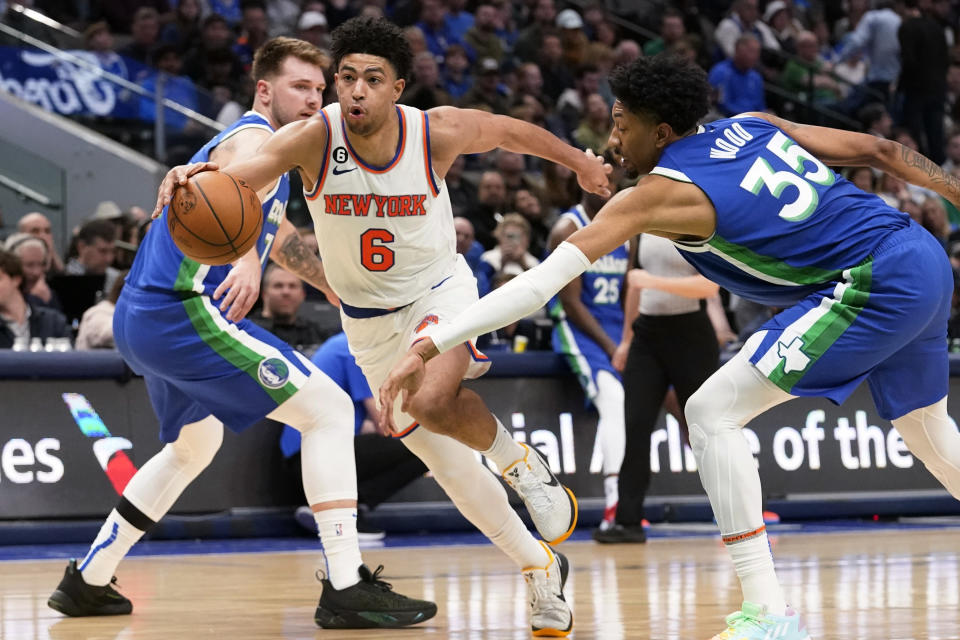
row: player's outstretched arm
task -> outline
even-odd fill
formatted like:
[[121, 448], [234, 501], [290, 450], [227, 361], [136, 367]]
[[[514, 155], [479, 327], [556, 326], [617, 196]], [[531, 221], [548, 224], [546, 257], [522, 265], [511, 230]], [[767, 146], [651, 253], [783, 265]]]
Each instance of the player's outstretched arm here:
[[258, 192], [271, 185], [283, 174], [298, 166], [310, 174], [319, 155], [310, 151], [324, 146], [327, 134], [326, 126], [320, 117], [288, 124], [269, 137], [256, 152], [245, 157], [235, 157], [228, 166], [223, 167], [211, 162], [175, 166], [167, 173], [158, 190], [158, 198], [152, 217], [156, 218], [170, 201], [176, 187], [186, 184], [190, 176], [203, 171], [220, 169], [236, 178], [243, 180], [252, 188]]
[[742, 115], [765, 119], [780, 128], [804, 148], [811, 152], [827, 164], [837, 166], [869, 166], [892, 174], [915, 185], [933, 190], [954, 204], [960, 207], [960, 180], [944, 171], [929, 158], [896, 142], [866, 134], [824, 127], [797, 124], [766, 113], [747, 113]]
[[438, 107], [428, 111], [430, 125], [431, 147], [435, 166], [442, 176], [458, 155], [488, 152], [497, 148], [540, 157], [565, 166], [577, 173], [580, 186], [585, 190], [604, 196], [609, 196], [607, 174], [613, 169], [590, 151], [585, 153], [567, 144], [546, 130], [542, 128], [518, 119], [477, 110], [448, 107]]

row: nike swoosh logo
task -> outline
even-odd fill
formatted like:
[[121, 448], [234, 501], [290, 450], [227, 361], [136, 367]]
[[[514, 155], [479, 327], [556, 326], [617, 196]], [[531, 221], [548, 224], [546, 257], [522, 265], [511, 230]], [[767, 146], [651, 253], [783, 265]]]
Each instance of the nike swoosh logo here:
[[554, 477], [551, 473], [550, 481], [549, 481], [545, 483], [549, 486], [559, 486], [559, 483], [555, 476]]
[[333, 175], [340, 175], [356, 170], [356, 167], [351, 168], [349, 169], [341, 170], [340, 167], [334, 167], [332, 171]]

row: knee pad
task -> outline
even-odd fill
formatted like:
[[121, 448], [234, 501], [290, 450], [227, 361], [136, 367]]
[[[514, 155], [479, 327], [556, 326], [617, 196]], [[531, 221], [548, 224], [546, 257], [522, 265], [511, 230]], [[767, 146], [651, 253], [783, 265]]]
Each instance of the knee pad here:
[[181, 429], [178, 440], [165, 446], [180, 464], [202, 470], [208, 466], [221, 446], [223, 437], [223, 424], [212, 415], [197, 422], [186, 425]]

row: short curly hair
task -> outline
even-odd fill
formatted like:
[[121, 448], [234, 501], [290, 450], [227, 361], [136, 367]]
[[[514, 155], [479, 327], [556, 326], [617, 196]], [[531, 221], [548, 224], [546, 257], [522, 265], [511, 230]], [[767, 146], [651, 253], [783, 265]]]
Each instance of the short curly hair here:
[[386, 19], [367, 16], [358, 16], [344, 22], [333, 31], [331, 37], [335, 69], [339, 69], [342, 59], [348, 55], [357, 53], [377, 56], [386, 59], [393, 67], [398, 79], [408, 79], [412, 65], [412, 52], [409, 44], [400, 28]]
[[629, 110], [635, 114], [650, 117], [657, 123], [664, 122], [670, 125], [677, 134], [684, 134], [690, 131], [709, 110], [710, 87], [705, 72], [697, 65], [675, 55], [661, 54], [654, 57], [643, 57], [613, 70], [610, 77], [610, 83], [614, 96]]

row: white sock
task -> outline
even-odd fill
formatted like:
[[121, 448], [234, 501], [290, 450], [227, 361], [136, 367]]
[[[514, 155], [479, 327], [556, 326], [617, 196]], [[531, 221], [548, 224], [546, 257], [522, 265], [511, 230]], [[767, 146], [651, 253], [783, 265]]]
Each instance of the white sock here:
[[85, 557], [78, 566], [85, 582], [94, 586], [103, 586], [109, 583], [114, 575], [119, 564], [132, 547], [145, 533], [127, 522], [115, 509], [111, 511]]
[[356, 523], [357, 513], [356, 508], [340, 508], [338, 509], [329, 509], [314, 513], [326, 562], [328, 579], [336, 590], [341, 590], [360, 582], [358, 569], [362, 562], [359, 546]]
[[501, 529], [487, 537], [523, 570], [533, 567], [542, 567], [549, 563], [550, 557], [544, 548], [544, 544], [532, 536], [523, 523], [519, 518], [509, 518]]
[[769, 613], [779, 616], [785, 615], [786, 607], [785, 598], [775, 573], [773, 560], [766, 532], [765, 531], [746, 540], [726, 545], [741, 583], [744, 600], [755, 604], [766, 605]]
[[618, 503], [618, 475], [607, 475], [604, 479], [605, 507], [608, 509], [614, 506]]
[[483, 456], [492, 461], [501, 471], [523, 457], [526, 453], [525, 449], [516, 441], [496, 416], [494, 416], [497, 428], [497, 432], [494, 440], [490, 448], [485, 451], [480, 452]]

